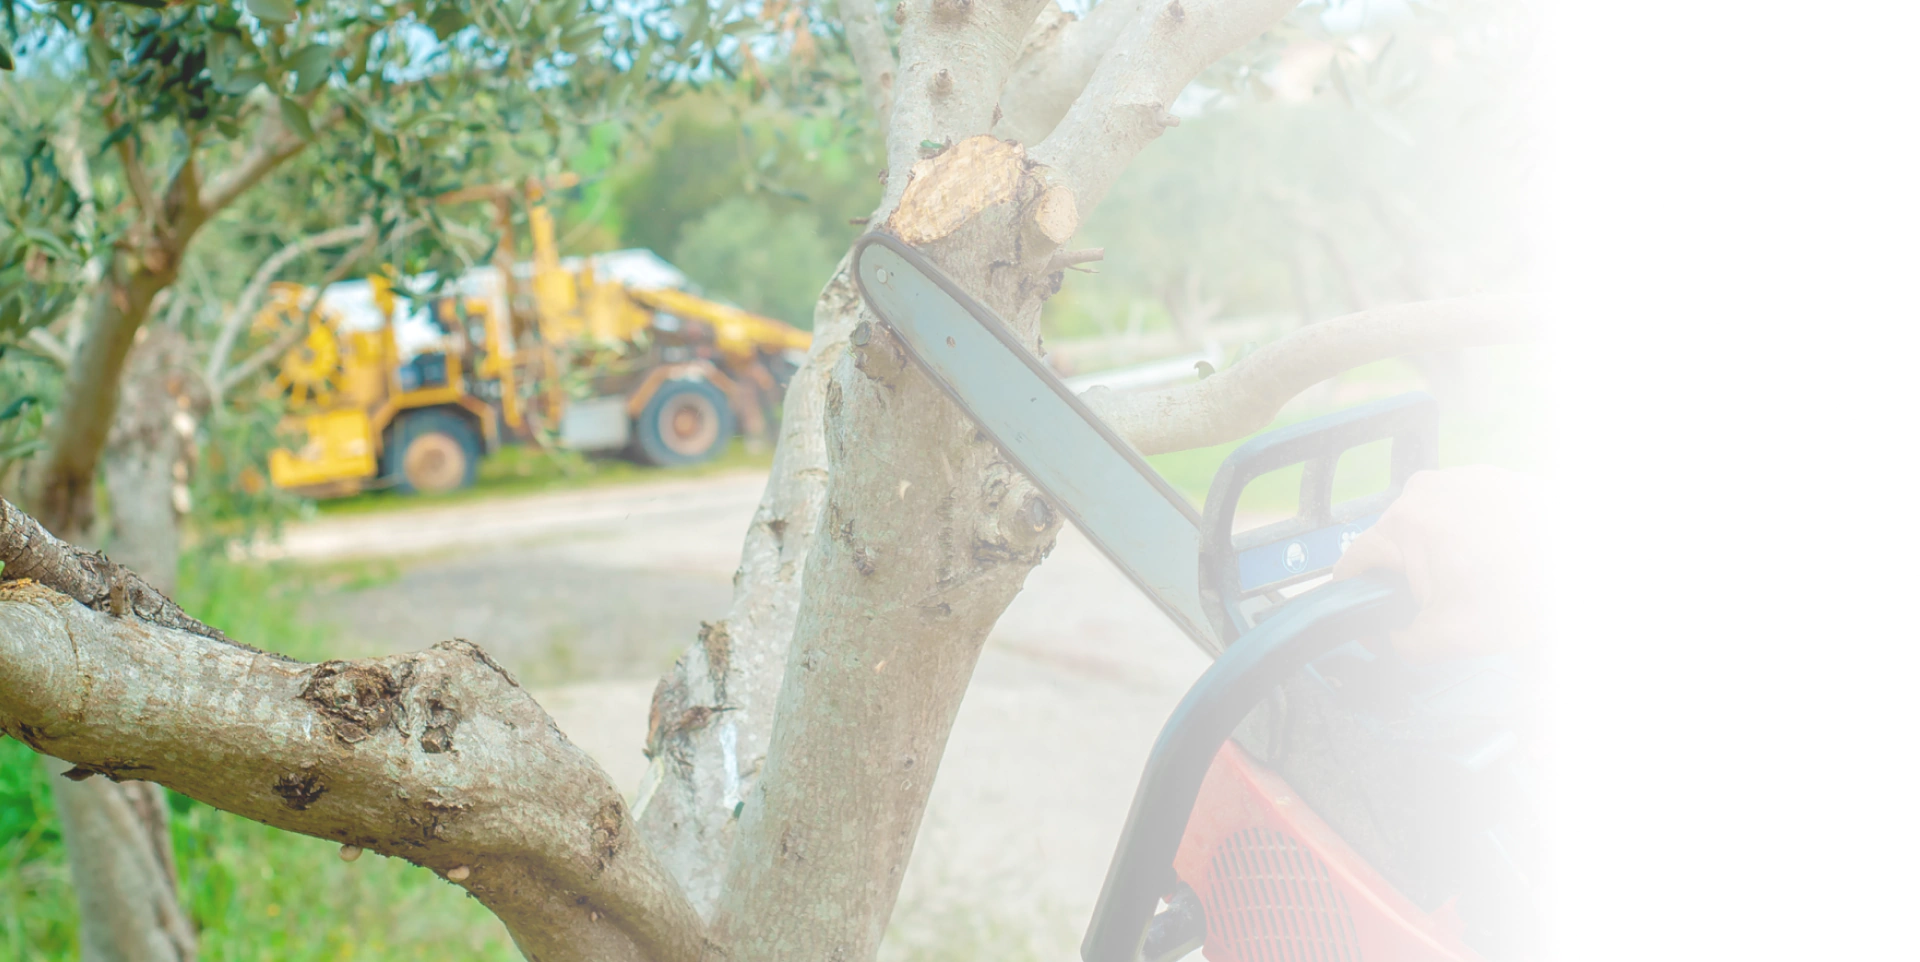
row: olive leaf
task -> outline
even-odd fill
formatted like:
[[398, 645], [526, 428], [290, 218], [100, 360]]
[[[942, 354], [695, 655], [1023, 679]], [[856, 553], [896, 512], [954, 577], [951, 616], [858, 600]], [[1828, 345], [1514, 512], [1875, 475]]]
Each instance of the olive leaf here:
[[294, 88], [295, 95], [303, 95], [319, 87], [329, 75], [335, 55], [334, 48], [326, 44], [311, 44], [302, 48], [289, 58], [289, 62], [298, 75]]
[[289, 129], [304, 140], [313, 140], [314, 134], [310, 120], [304, 107], [289, 98], [281, 97], [279, 103], [282, 120]]
[[275, 23], [289, 23], [296, 18], [293, 0], [246, 0], [246, 7], [255, 17], [264, 22]]

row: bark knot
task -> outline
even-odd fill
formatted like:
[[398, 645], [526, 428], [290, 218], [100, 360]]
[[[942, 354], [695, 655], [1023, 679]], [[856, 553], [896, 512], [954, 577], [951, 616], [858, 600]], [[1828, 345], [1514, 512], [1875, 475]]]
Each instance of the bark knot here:
[[[334, 737], [347, 744], [358, 743], [394, 721], [403, 710], [398, 701], [407, 679], [399, 677], [382, 665], [362, 662], [328, 661], [315, 667], [298, 697], [311, 704], [328, 717]], [[411, 663], [403, 662], [406, 674], [411, 676]]]
[[453, 737], [462, 717], [446, 702], [446, 689], [444, 684], [427, 697], [428, 720], [419, 740], [423, 751], [436, 754], [454, 750]]
[[708, 677], [715, 691], [716, 701], [724, 704], [726, 700], [726, 688], [731, 656], [731, 639], [726, 620], [715, 622], [702, 622], [699, 637], [706, 660]]
[[273, 793], [280, 798], [287, 807], [296, 811], [303, 811], [309, 808], [329, 790], [314, 771], [309, 770], [281, 774], [272, 788]]
[[618, 854], [629, 820], [625, 807], [618, 798], [610, 798], [597, 809], [591, 827], [590, 843], [598, 869], [603, 870], [613, 863]]

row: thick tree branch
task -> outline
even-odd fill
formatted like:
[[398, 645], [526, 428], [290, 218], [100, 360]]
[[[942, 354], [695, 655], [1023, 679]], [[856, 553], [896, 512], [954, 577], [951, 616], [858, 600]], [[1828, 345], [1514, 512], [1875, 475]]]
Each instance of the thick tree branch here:
[[6, 575], [37, 574], [0, 585], [0, 730], [87, 773], [157, 782], [228, 811], [284, 829], [405, 858], [461, 885], [500, 917], [528, 957], [548, 962], [695, 959], [701, 946], [699, 918], [642, 843], [619, 793], [594, 761], [569, 742], [530, 695], [475, 645], [454, 640], [411, 655], [310, 665], [145, 620], [137, 609], [123, 617], [95, 610], [56, 586], [97, 593], [104, 559], [62, 545], [6, 504], [6, 547], [22, 563], [8, 563]]
[[1286, 401], [1315, 384], [1361, 364], [1406, 354], [1523, 341], [1538, 335], [1538, 321], [1528, 301], [1515, 297], [1488, 297], [1419, 302], [1352, 314], [1313, 324], [1263, 348], [1229, 368], [1197, 382], [1150, 393], [1120, 394], [1098, 387], [1087, 392], [1082, 398], [1110, 427], [1146, 455], [1182, 450], [1235, 441], [1266, 427]]
[[277, 99], [268, 99], [255, 133], [252, 144], [241, 158], [230, 167], [211, 179], [199, 193], [198, 205], [208, 218], [216, 215], [280, 164], [306, 147], [308, 142], [284, 124]]
[[992, 131], [999, 138], [1036, 145], [1050, 133], [1088, 83], [1100, 61], [1139, 14], [1146, 0], [1103, 0], [1079, 20], [1053, 6], [1040, 14], [1000, 98], [1001, 118]]
[[839, 6], [846, 37], [865, 92], [874, 111], [878, 126], [884, 138], [889, 126], [893, 105], [896, 64], [891, 42], [877, 15], [874, 0], [840, 0]]
[[94, 610], [133, 615], [160, 626], [199, 634], [220, 641], [228, 640], [220, 632], [192, 618], [136, 574], [99, 553], [76, 548], [52, 536], [37, 521], [6, 500], [0, 498], [0, 578], [35, 580]]
[[1178, 120], [1169, 112], [1177, 96], [1205, 67], [1273, 27], [1297, 5], [1297, 0], [1148, 0], [1094, 70], [1086, 86], [1053, 131], [1032, 150], [1033, 159], [1054, 169], [1060, 182], [1073, 193], [1081, 211], [1091, 211], [1138, 152]]
[[128, 351], [157, 294], [173, 281], [171, 257], [159, 257], [163, 272], [157, 273], [142, 264], [129, 267], [122, 258], [109, 259], [105, 275], [92, 294], [85, 317], [84, 334], [67, 367], [56, 419], [46, 434], [47, 447], [33, 465], [29, 483], [37, 516], [61, 533], [84, 532], [92, 522], [95, 473], [117, 402], [117, 385]]

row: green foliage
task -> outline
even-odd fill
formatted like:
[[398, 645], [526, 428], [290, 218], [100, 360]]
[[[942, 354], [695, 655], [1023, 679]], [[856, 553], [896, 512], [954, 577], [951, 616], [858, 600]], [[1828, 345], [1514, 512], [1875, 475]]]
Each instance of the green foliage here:
[[14, 490], [12, 482], [25, 463], [41, 446], [41, 433], [49, 400], [57, 395], [59, 388], [59, 372], [52, 365], [30, 353], [0, 341], [0, 491]]
[[[235, 224], [269, 250], [303, 233], [371, 217], [390, 246], [380, 256], [410, 273], [430, 270], [449, 277], [474, 259], [449, 217], [486, 224], [491, 211], [437, 206], [433, 200], [448, 190], [546, 171], [585, 128], [628, 116], [637, 102], [721, 71], [770, 29], [744, 8], [687, 0], [636, 10], [611, 0], [220, 0], [191, 4], [89, 2], [30, 4], [6, 0], [7, 31], [22, 59], [0, 114], [0, 189], [7, 200], [0, 226], [0, 340], [53, 318], [73, 292], [60, 282], [89, 252], [117, 239], [153, 237], [143, 218], [195, 219], [194, 205], [179, 200], [245, 166], [248, 157], [291, 135], [295, 161], [269, 176]], [[81, 223], [78, 201], [55, 162], [50, 125], [68, 117], [91, 162], [102, 214], [98, 225]], [[259, 263], [263, 249], [240, 262]], [[179, 229], [191, 238], [198, 222]]]
[[866, 128], [841, 126], [835, 117], [762, 106], [750, 84], [720, 85], [667, 100], [638, 131], [623, 137], [612, 131], [600, 131], [575, 160], [575, 170], [598, 178], [565, 213], [574, 252], [620, 247], [645, 247], [669, 258], [705, 290], [756, 311], [810, 328], [813, 299], [860, 228], [849, 221], [872, 211], [882, 187], [873, 174], [882, 166], [878, 144]]
[[[1476, 389], [1467, 397], [1443, 398], [1440, 426], [1440, 466], [1491, 464], [1539, 474], [1549, 467], [1548, 393], [1534, 348], [1505, 347], [1479, 352], [1470, 373]], [[1331, 382], [1332, 391], [1287, 405], [1266, 430], [1276, 429], [1408, 391], [1433, 389], [1421, 372], [1404, 358], [1374, 363], [1349, 371]], [[1216, 446], [1149, 456], [1149, 463], [1197, 506], [1203, 505], [1211, 481], [1226, 458], [1244, 442], [1236, 441]], [[1337, 501], [1362, 496], [1384, 489], [1390, 470], [1387, 446], [1375, 443], [1347, 452], [1335, 469], [1334, 495]], [[1283, 515], [1296, 511], [1301, 469], [1294, 467], [1257, 479], [1242, 496], [1241, 509]]]
[[14, 871], [25, 861], [50, 857], [59, 850], [61, 842], [60, 828], [50, 795], [36, 769], [39, 756], [24, 745], [9, 738], [0, 737], [0, 865]]
[[305, 506], [304, 500], [269, 484], [264, 470], [270, 451], [286, 443], [279, 430], [284, 411], [276, 399], [263, 399], [216, 409], [201, 423], [201, 453], [191, 477], [191, 516], [201, 551], [218, 552], [233, 544], [244, 545], [275, 534], [281, 524], [298, 516]]
[[252, 962], [262, 959], [308, 962], [468, 959], [516, 962], [521, 958], [503, 927], [480, 904], [427, 870], [370, 853], [350, 865], [337, 858], [338, 844], [280, 831], [177, 797], [173, 836], [189, 913], [200, 927], [201, 959], [211, 962]]
[[40, 756], [13, 739], [0, 735], [0, 956], [8, 959], [77, 958], [76, 933], [71, 890], [57, 818]]
[[59, 165], [51, 122], [43, 121], [0, 125], [0, 137], [12, 138], [10, 153], [19, 152], [15, 162], [0, 165], [0, 343], [8, 342], [25, 331], [46, 324], [68, 308], [77, 293], [75, 280], [87, 253], [88, 238], [81, 237], [75, 222], [82, 201]]
[[[1444, 16], [1428, 12], [1436, 3], [1383, 13], [1356, 1], [1305, 6], [1271, 37], [1218, 64], [1181, 98], [1182, 123], [1146, 148], [1087, 219], [1075, 246], [1105, 246], [1108, 255], [1094, 278], [1068, 273], [1062, 294], [1048, 305], [1047, 330], [1060, 338], [1124, 326], [1125, 301], [1155, 302], [1169, 320], [1183, 312], [1228, 318], [1264, 315], [1301, 323], [1388, 303], [1459, 295], [1507, 283], [1524, 268], [1526, 253], [1517, 186], [1530, 174], [1524, 140], [1524, 102], [1512, 93], [1519, 65], [1514, 49], [1526, 26], [1510, 0], [1444, 0]], [[1111, 320], [1088, 324], [1094, 311], [1105, 311]]]
[[811, 330], [813, 307], [826, 278], [832, 274], [838, 259], [837, 251], [822, 243], [818, 221], [804, 212], [777, 213], [759, 196], [734, 196], [713, 207], [683, 229], [670, 260], [691, 276], [698, 278], [709, 292]]

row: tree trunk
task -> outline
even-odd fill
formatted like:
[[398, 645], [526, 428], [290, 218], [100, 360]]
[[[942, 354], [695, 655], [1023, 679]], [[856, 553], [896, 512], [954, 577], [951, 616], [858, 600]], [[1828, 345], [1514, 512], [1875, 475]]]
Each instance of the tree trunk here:
[[180, 544], [179, 521], [188, 506], [184, 501], [193, 426], [208, 404], [207, 392], [192, 369], [190, 347], [177, 329], [160, 325], [138, 331], [119, 390], [119, 400], [101, 463], [110, 507], [109, 553], [166, 595], [174, 593]]
[[812, 551], [825, 498], [827, 467], [823, 413], [830, 375], [862, 308], [845, 257], [817, 301], [810, 356], [788, 384], [771, 475], [744, 542], [733, 602], [723, 620], [704, 626], [698, 643], [690, 647], [656, 689], [650, 713], [647, 754], [651, 761], [638, 805], [642, 835], [703, 917], [709, 916], [718, 900], [737, 825], [734, 814], [761, 776], [788, 648], [798, 614], [802, 565]]
[[[738, 910], [721, 940], [752, 934], [738, 958], [792, 957], [798, 946], [819, 946], [822, 958], [839, 946], [849, 959], [871, 957], [891, 907], [944, 743], [981, 642], [1058, 527], [1051, 510], [929, 381], [904, 368], [905, 358], [865, 311], [844, 258], [816, 305], [813, 348], [791, 383], [772, 475], [747, 538], [728, 617], [707, 627], [655, 692], [648, 742], [651, 765], [641, 799], [643, 833], [704, 916], [715, 916], [723, 899]], [[785, 747], [796, 759], [775, 807], [819, 809], [808, 823], [830, 824], [817, 800], [824, 785], [886, 782], [898, 789], [857, 798], [843, 825], [868, 834], [872, 847], [815, 837], [805, 844], [844, 863], [792, 873], [793, 857], [767, 858], [751, 884], [732, 873], [769, 853], [733, 845], [769, 805], [753, 800], [768, 784], [776, 714], [799, 713], [842, 684], [869, 703]], [[861, 641], [837, 636], [816, 641], [815, 658], [831, 647], [837, 668], [820, 674], [796, 665], [795, 638], [817, 636], [851, 614], [810, 605], [831, 595], [862, 610], [849, 621], [873, 644], [889, 633], [911, 652], [851, 654]], [[890, 760], [871, 773], [840, 770], [812, 746], [862, 744], [827, 733], [840, 725], [899, 740], [857, 751]], [[1025, 283], [1029, 273], [1000, 273], [1000, 308], [1032, 329], [1045, 286]], [[967, 275], [984, 280], [1004, 241], [988, 244], [968, 230]], [[828, 481], [837, 473], [876, 471], [837, 498], [838, 516], [829, 508]], [[878, 563], [866, 540], [909, 554], [872, 579], [859, 571]], [[806, 922], [820, 904], [842, 904], [850, 931]], [[1004, 198], [1003, 218], [1043, 190], [1022, 167], [1020, 196]], [[973, 159], [1007, 169], [1022, 165], [1016, 149], [1004, 148]], [[868, 420], [894, 420], [895, 430], [877, 447], [870, 442]], [[899, 601], [883, 614], [859, 601], [879, 594]], [[828, 423], [839, 423], [838, 451], [829, 451]], [[847, 399], [857, 396], [861, 413], [848, 423]], [[902, 513], [884, 521], [867, 501]], [[852, 504], [861, 504], [860, 532], [853, 533]], [[1020, 226], [1002, 221], [991, 229], [1004, 236]], [[898, 475], [885, 465], [905, 461], [914, 468]], [[1035, 246], [1030, 257], [1043, 262], [1052, 251]], [[912, 724], [875, 723], [909, 714]], [[874, 390], [867, 370], [886, 383]]]
[[60, 776], [72, 767], [49, 757], [47, 765], [79, 904], [81, 962], [187, 962], [195, 957], [195, 935], [178, 901], [163, 788], [144, 782], [115, 783], [99, 776], [76, 782]]
[[[52, 781], [79, 904], [82, 962], [187, 962], [195, 957], [196, 937], [178, 898], [165, 789], [151, 783], [90, 778], [77, 782], [57, 777]], [[103, 468], [111, 509], [110, 554], [166, 595], [175, 589], [179, 546], [177, 487], [184, 479], [188, 439], [178, 423], [201, 407], [185, 340], [175, 329], [159, 326], [136, 332], [104, 451]]]
[[60, 405], [48, 432], [48, 446], [30, 476], [29, 487], [33, 513], [49, 531], [66, 540], [85, 540], [94, 525], [93, 483], [117, 407], [119, 381], [136, 333], [140, 330], [155, 296], [173, 280], [173, 257], [162, 255], [152, 258], [169, 266], [166, 271], [154, 272], [141, 265], [128, 271], [118, 263], [111, 266], [94, 296], [86, 317], [86, 335], [67, 371]]
[[[805, 559], [800, 602], [764, 770], [741, 808], [738, 838], [709, 936], [714, 958], [873, 958], [900, 886], [948, 734], [986, 634], [1052, 544], [1059, 516], [935, 384], [920, 374], [882, 324], [862, 318], [831, 373], [825, 389], [826, 496], [813, 549]], [[1054, 288], [1034, 275], [1063, 238], [1043, 236], [1049, 189], [1018, 146], [983, 137], [960, 142], [918, 165], [886, 228], [920, 247], [1034, 342], [1041, 299]]]

